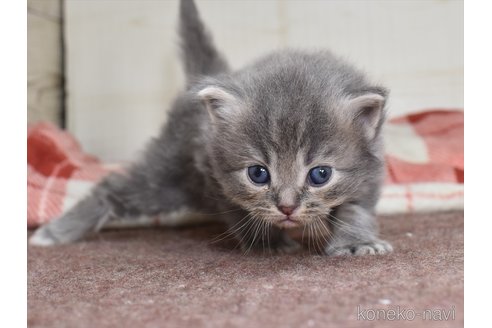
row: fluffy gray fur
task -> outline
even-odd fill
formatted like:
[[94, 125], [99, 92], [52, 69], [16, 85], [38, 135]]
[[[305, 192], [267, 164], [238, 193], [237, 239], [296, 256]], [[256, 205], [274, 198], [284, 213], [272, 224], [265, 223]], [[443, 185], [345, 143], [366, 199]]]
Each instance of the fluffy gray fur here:
[[[226, 62], [214, 46], [202, 23], [192, 0], [182, 0], [180, 7], [180, 35], [187, 81], [187, 89], [177, 97], [170, 112], [168, 121], [157, 138], [150, 142], [141, 160], [130, 167], [125, 174], [113, 173], [98, 184], [90, 195], [61, 217], [37, 230], [29, 242], [38, 245], [49, 245], [76, 241], [114, 217], [133, 217], [166, 213], [185, 208], [201, 213], [216, 213], [230, 224], [228, 232], [235, 235], [244, 249], [267, 245], [272, 249], [283, 251], [296, 248], [297, 244], [287, 236], [286, 226], [299, 226], [308, 233], [325, 232], [323, 251], [329, 255], [362, 254], [383, 254], [392, 250], [390, 244], [378, 238], [374, 209], [379, 197], [384, 171], [383, 151], [380, 131], [383, 119], [387, 90], [369, 82], [363, 74], [327, 51], [309, 52], [282, 50], [269, 55], [238, 71], [231, 72]], [[321, 165], [333, 167], [333, 175], [326, 185], [315, 187], [308, 183], [307, 176], [309, 169]], [[267, 185], [259, 186], [248, 180], [247, 167], [260, 164], [268, 168], [272, 179]], [[285, 224], [286, 216], [279, 211], [279, 205], [296, 206], [290, 225]]]

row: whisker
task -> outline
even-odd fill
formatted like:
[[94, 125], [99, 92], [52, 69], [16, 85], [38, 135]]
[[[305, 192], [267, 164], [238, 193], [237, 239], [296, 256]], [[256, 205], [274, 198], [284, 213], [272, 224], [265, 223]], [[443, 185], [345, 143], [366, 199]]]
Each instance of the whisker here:
[[202, 215], [208, 216], [208, 215], [212, 216], [224, 214], [231, 213], [243, 210], [244, 209], [238, 208], [236, 209], [235, 209], [219, 212], [207, 213], [203, 213], [201, 212], [197, 214]]
[[266, 221], [262, 220], [261, 238], [262, 242], [262, 249], [264, 255], [265, 252], [265, 232], [266, 234], [265, 227]]
[[320, 221], [319, 220], [315, 220], [315, 227], [317, 235], [316, 237], [317, 252], [319, 253], [322, 251], [323, 247], [322, 243], [320, 239], [320, 238], [322, 235], [319, 225]]
[[[243, 232], [241, 237], [238, 242], [235, 248], [239, 247], [238, 246], [242, 247], [243, 244], [249, 236], [251, 230], [255, 225], [256, 222], [253, 215], [247, 222], [246, 228], [243, 229], [247, 230]], [[239, 234], [239, 231], [238, 232]]]
[[250, 251], [254, 244], [258, 235], [258, 231], [261, 224], [261, 220], [258, 219], [257, 216], [253, 216], [255, 221], [256, 221], [255, 228], [251, 231], [254, 232], [253, 237], [250, 245], [246, 252], [246, 255]]
[[[229, 228], [224, 232], [215, 237], [211, 240], [211, 243], [216, 243], [227, 238], [232, 236], [242, 228], [248, 221], [249, 217], [252, 213], [249, 213], [246, 215], [231, 227]], [[242, 224], [242, 226], [238, 225]]]
[[308, 228], [309, 228], [308, 231], [308, 247], [310, 254], [311, 252], [311, 240], [313, 236], [312, 235], [312, 224], [310, 221]]
[[306, 226], [306, 224], [303, 225], [303, 230], [301, 238], [301, 243], [304, 244], [304, 237]]
[[329, 244], [332, 237], [332, 233], [331, 232], [326, 225], [321, 216], [319, 216], [315, 218], [317, 219], [320, 224], [322, 230], [325, 231], [327, 236], [326, 236], [322, 233], [321, 232], [321, 236], [322, 238], [324, 243], [324, 247], [327, 247]]

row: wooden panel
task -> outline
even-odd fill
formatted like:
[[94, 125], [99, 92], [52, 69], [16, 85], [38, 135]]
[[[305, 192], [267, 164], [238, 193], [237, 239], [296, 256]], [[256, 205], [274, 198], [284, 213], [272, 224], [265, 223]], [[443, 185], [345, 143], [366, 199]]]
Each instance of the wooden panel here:
[[56, 124], [60, 124], [61, 98], [61, 51], [60, 0], [27, 0], [27, 26], [28, 30], [27, 37], [27, 82], [28, 122], [32, 123], [43, 120], [52, 122]]

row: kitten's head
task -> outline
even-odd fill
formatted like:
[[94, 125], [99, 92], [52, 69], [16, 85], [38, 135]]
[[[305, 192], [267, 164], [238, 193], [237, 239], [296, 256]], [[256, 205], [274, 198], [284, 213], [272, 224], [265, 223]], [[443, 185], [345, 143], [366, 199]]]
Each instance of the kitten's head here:
[[254, 216], [272, 223], [280, 227], [293, 227], [308, 224], [327, 215], [335, 207], [346, 201], [357, 200], [363, 192], [373, 189], [370, 197], [362, 201], [377, 202], [383, 169], [383, 159], [379, 131], [384, 118], [385, 90], [367, 83], [364, 76], [326, 52], [311, 54], [292, 52], [272, 55], [232, 75], [203, 80], [197, 92], [210, 115], [209, 154], [213, 164], [213, 174], [229, 200], [247, 210]]

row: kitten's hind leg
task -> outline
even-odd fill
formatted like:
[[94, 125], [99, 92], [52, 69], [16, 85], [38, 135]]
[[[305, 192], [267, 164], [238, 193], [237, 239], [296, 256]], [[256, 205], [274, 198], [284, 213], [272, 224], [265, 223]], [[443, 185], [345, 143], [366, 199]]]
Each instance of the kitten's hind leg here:
[[90, 195], [61, 217], [41, 228], [31, 237], [31, 244], [43, 245], [72, 242], [79, 239], [92, 230], [96, 229], [113, 216], [122, 217], [138, 217], [142, 215], [154, 215], [171, 212], [185, 208], [201, 208], [205, 203], [201, 201], [206, 192], [204, 187], [205, 183], [203, 175], [196, 169], [195, 152], [203, 151], [203, 147], [195, 144], [199, 122], [201, 118], [195, 104], [186, 93], [178, 98], [169, 114], [168, 122], [163, 128], [160, 135], [148, 144], [142, 158], [129, 168], [126, 174], [112, 174], [95, 186]]
[[75, 241], [79, 239], [92, 230], [96, 230], [108, 220], [111, 214], [111, 206], [96, 186], [96, 189], [87, 197], [79, 202], [76, 206], [60, 217], [46, 225], [39, 227], [29, 241], [30, 245], [47, 246], [57, 244], [67, 243]]
[[155, 215], [164, 211], [172, 211], [186, 205], [186, 198], [184, 194], [175, 188], [157, 185], [155, 181], [150, 183], [145, 175], [140, 175], [138, 170], [132, 170], [129, 175], [112, 174], [96, 185], [89, 195], [78, 203], [68, 212], [46, 225], [39, 228], [30, 239], [29, 243], [33, 245], [46, 246], [73, 242], [79, 240], [89, 233], [97, 230], [113, 217], [136, 217], [142, 215]]

